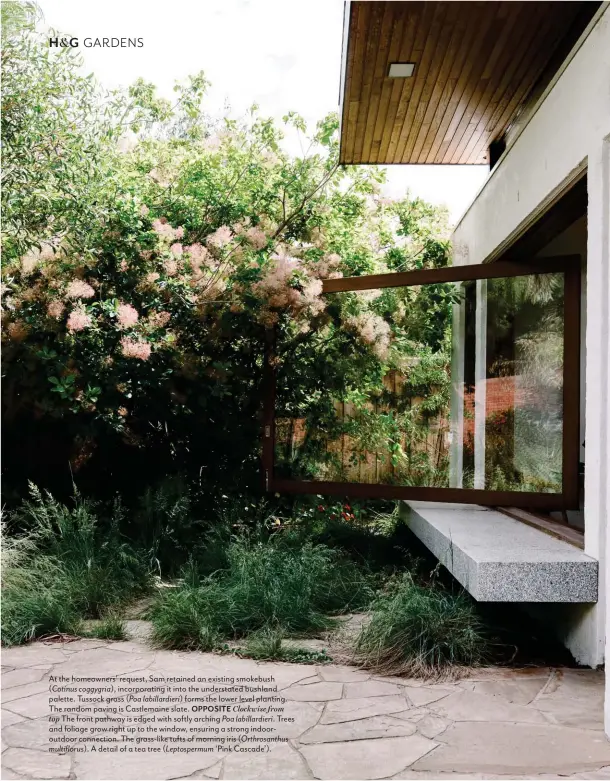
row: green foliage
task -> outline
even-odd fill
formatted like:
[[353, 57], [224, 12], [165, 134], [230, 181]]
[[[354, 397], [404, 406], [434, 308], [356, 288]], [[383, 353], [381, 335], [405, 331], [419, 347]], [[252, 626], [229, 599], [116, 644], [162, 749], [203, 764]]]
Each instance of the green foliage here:
[[284, 644], [284, 632], [277, 627], [267, 626], [248, 636], [244, 647], [230, 648], [224, 645], [221, 650], [240, 656], [265, 661], [281, 661], [304, 664], [324, 664], [332, 661], [325, 650], [318, 651], [296, 646]]
[[32, 534], [37, 543], [39, 551], [59, 563], [69, 586], [70, 598], [84, 616], [98, 618], [107, 607], [144, 592], [149, 586], [148, 570], [133, 546], [120, 536], [119, 525], [122, 519], [122, 509], [119, 502], [115, 503], [110, 524], [104, 529], [100, 528], [95, 505], [76, 493], [72, 508], [58, 502], [49, 493], [43, 494], [31, 484], [31, 500], [25, 502], [15, 515], [15, 522]]
[[204, 523], [198, 518], [193, 486], [177, 475], [162, 480], [157, 486], [147, 488], [139, 500], [130, 527], [130, 533], [147, 552], [151, 567], [164, 576], [171, 574], [187, 560], [192, 549], [193, 541], [199, 539], [206, 531]]
[[81, 627], [81, 617], [73, 601], [67, 598], [65, 573], [59, 562], [48, 557], [29, 557], [13, 567], [9, 564], [3, 565], [2, 582], [2, 644], [6, 646], [22, 644], [38, 637], [60, 633], [77, 634]]
[[410, 574], [406, 573], [380, 596], [374, 605], [371, 620], [362, 630], [357, 642], [357, 652], [368, 667], [389, 674], [399, 674], [433, 676], [449, 672], [452, 667], [461, 665], [476, 666], [484, 661], [488, 652], [488, 643], [482, 622], [468, 596], [462, 592], [453, 594], [434, 584], [417, 585]]
[[84, 633], [85, 636], [98, 639], [112, 640], [119, 641], [127, 639], [126, 624], [117, 612], [111, 612], [107, 614], [98, 622], [93, 625], [88, 627]]
[[374, 502], [355, 503], [326, 501], [321, 497], [311, 497], [310, 501], [305, 500], [292, 508], [292, 517], [285, 520], [281, 533], [282, 544], [297, 547], [306, 543], [325, 546], [339, 552], [378, 577], [394, 567], [404, 568], [412, 564], [407, 550], [410, 544], [409, 531], [405, 524], [399, 521], [397, 512], [382, 512], [383, 505], [392, 503], [379, 503], [376, 510]]
[[[23, 483], [23, 472], [52, 484], [67, 474], [66, 463], [85, 474], [92, 491], [111, 480], [121, 492], [138, 492], [161, 476], [184, 470], [202, 477], [211, 493], [257, 483], [264, 335], [274, 325], [283, 353], [301, 356], [297, 386], [287, 404], [313, 418], [329, 419], [328, 403], [320, 395], [322, 381], [334, 395], [380, 390], [383, 376], [402, 339], [425, 338], [440, 350], [449, 302], [443, 294], [386, 292], [376, 302], [353, 296], [342, 305], [320, 296], [323, 278], [447, 264], [446, 215], [415, 198], [392, 203], [378, 196], [382, 170], [338, 167], [337, 116], [328, 116], [310, 130], [296, 113], [284, 118], [302, 136], [307, 153], [294, 159], [282, 149], [282, 129], [253, 109], [242, 119], [208, 117], [203, 108], [208, 82], [200, 73], [177, 85], [175, 105], [158, 98], [152, 85], [139, 81], [127, 90], [105, 94], [92, 77], [83, 77], [75, 51], [47, 47], [47, 32], [26, 26], [12, 28], [3, 50], [3, 233], [5, 308], [3, 313], [5, 438], [14, 453], [8, 482]], [[314, 446], [308, 458], [315, 465], [319, 455]]]
[[150, 586], [150, 575], [143, 559], [119, 534], [118, 525], [121, 519], [121, 508], [117, 504], [109, 526], [100, 529], [95, 506], [76, 494], [73, 508], [59, 503], [49, 494], [43, 495], [35, 486], [31, 486], [31, 498], [14, 515], [12, 522], [23, 531], [8, 544], [12, 551], [3, 565], [2, 586], [2, 620], [3, 644], [18, 644], [50, 633], [77, 632], [82, 618], [102, 618], [108, 610], [145, 592]]
[[26, 2], [23, 0], [3, 0], [0, 6], [1, 16], [2, 43], [24, 31], [32, 31], [41, 14], [39, 6], [34, 2]]
[[310, 634], [333, 627], [335, 620], [328, 614], [362, 608], [371, 601], [372, 593], [366, 573], [352, 563], [326, 547], [307, 544], [294, 550], [271, 538], [265, 543], [252, 543], [244, 539], [235, 539], [227, 550], [228, 569], [200, 581], [194, 580], [192, 567], [181, 587], [167, 591], [152, 609], [153, 641], [161, 647], [210, 650], [222, 639], [235, 639], [271, 627], [289, 634]]

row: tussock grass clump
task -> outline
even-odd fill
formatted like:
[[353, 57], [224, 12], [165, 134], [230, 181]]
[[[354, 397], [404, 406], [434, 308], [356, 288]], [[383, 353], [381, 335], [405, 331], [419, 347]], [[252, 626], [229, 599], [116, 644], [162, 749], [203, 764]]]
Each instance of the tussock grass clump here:
[[325, 664], [332, 660], [324, 650], [313, 650], [296, 646], [284, 644], [284, 632], [278, 627], [267, 626], [258, 631], [253, 633], [246, 638], [245, 647], [235, 649], [234, 653], [240, 656], [246, 656], [255, 660], [272, 661], [282, 661], [307, 664]]
[[15, 567], [8, 565], [3, 566], [2, 579], [2, 644], [6, 646], [18, 645], [39, 637], [52, 634], [78, 634], [81, 628], [81, 618], [72, 600], [68, 599], [64, 589], [65, 585], [64, 574], [59, 562], [50, 558], [26, 561]]
[[125, 623], [119, 613], [111, 611], [106, 615], [96, 624], [88, 628], [84, 634], [88, 637], [98, 639], [119, 641], [128, 639], [128, 637]]
[[24, 503], [13, 519], [22, 531], [21, 535], [6, 538], [7, 549], [3, 558], [2, 587], [2, 641], [4, 645], [16, 645], [48, 634], [80, 632], [81, 619], [104, 617], [108, 610], [145, 592], [150, 584], [150, 574], [142, 559], [118, 533], [119, 507], [115, 507], [115, 513], [109, 528], [100, 530], [94, 505], [76, 495], [73, 508], [56, 501], [50, 494], [43, 494], [34, 486], [30, 486], [32, 500]]
[[424, 586], [414, 583], [411, 575], [406, 574], [374, 603], [371, 620], [362, 630], [356, 643], [356, 652], [365, 666], [386, 674], [399, 674], [430, 677], [436, 677], [449, 673], [455, 666], [477, 666], [486, 659], [488, 643], [482, 622], [469, 598], [463, 593], [453, 594], [436, 585]]
[[298, 549], [286, 547], [272, 539], [254, 544], [245, 539], [234, 539], [227, 548], [227, 569], [198, 581], [190, 570], [181, 587], [162, 596], [152, 611], [153, 640], [158, 646], [170, 648], [194, 648], [209, 650], [222, 639], [237, 639], [271, 626], [286, 634], [309, 635], [332, 628], [337, 621], [331, 614], [366, 607], [373, 595], [366, 572], [334, 551], [322, 546], [305, 545]]

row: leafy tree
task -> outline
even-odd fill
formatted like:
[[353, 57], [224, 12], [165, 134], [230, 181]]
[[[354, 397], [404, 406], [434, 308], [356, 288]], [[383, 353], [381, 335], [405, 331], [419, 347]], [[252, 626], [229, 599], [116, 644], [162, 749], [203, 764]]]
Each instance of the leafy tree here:
[[338, 167], [337, 117], [325, 117], [311, 133], [296, 113], [283, 119], [302, 136], [307, 153], [293, 158], [282, 149], [282, 129], [253, 108], [243, 119], [209, 117], [203, 110], [207, 81], [202, 73], [177, 86], [174, 105], [157, 97], [153, 87], [140, 80], [128, 90], [105, 94], [92, 77], [83, 76], [77, 56], [67, 49], [49, 49], [36, 29], [20, 26], [9, 35], [3, 49], [3, 190], [5, 435], [13, 453], [9, 469], [13, 480], [52, 481], [53, 472], [68, 475], [67, 461], [98, 489], [103, 478], [120, 488], [137, 487], [171, 471], [184, 470], [203, 476], [209, 484], [254, 483], [257, 479], [265, 332], [275, 328], [283, 355], [300, 358], [286, 402], [301, 414], [314, 416], [330, 404], [322, 389], [362, 398], [372, 387], [382, 388], [384, 373], [399, 364], [406, 345], [413, 356], [430, 331], [434, 353], [442, 352], [451, 298], [438, 291], [386, 291], [380, 296], [321, 296], [323, 278], [447, 264], [446, 215], [415, 198], [394, 202], [379, 197], [382, 169]]

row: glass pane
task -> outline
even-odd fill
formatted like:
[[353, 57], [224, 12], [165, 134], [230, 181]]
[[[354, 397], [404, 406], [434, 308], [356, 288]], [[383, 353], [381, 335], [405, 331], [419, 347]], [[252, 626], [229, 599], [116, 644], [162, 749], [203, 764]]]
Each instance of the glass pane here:
[[562, 487], [563, 346], [563, 303], [564, 287], [562, 274], [545, 274], [503, 279], [482, 280], [468, 284], [465, 296], [465, 326], [463, 422], [463, 487], [557, 493]]
[[563, 308], [563, 275], [547, 275], [330, 294], [327, 312], [309, 333], [283, 333], [278, 341], [275, 475], [281, 479], [546, 492], [561, 492]]

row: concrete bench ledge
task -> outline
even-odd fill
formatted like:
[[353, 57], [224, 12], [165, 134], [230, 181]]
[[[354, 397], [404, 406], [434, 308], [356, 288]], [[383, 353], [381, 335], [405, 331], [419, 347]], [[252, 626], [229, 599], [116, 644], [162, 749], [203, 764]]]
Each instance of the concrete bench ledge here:
[[598, 562], [574, 546], [491, 509], [475, 505], [422, 502], [401, 502], [401, 514], [411, 530], [441, 562], [477, 601], [499, 602], [564, 603], [595, 603], [598, 597]]

